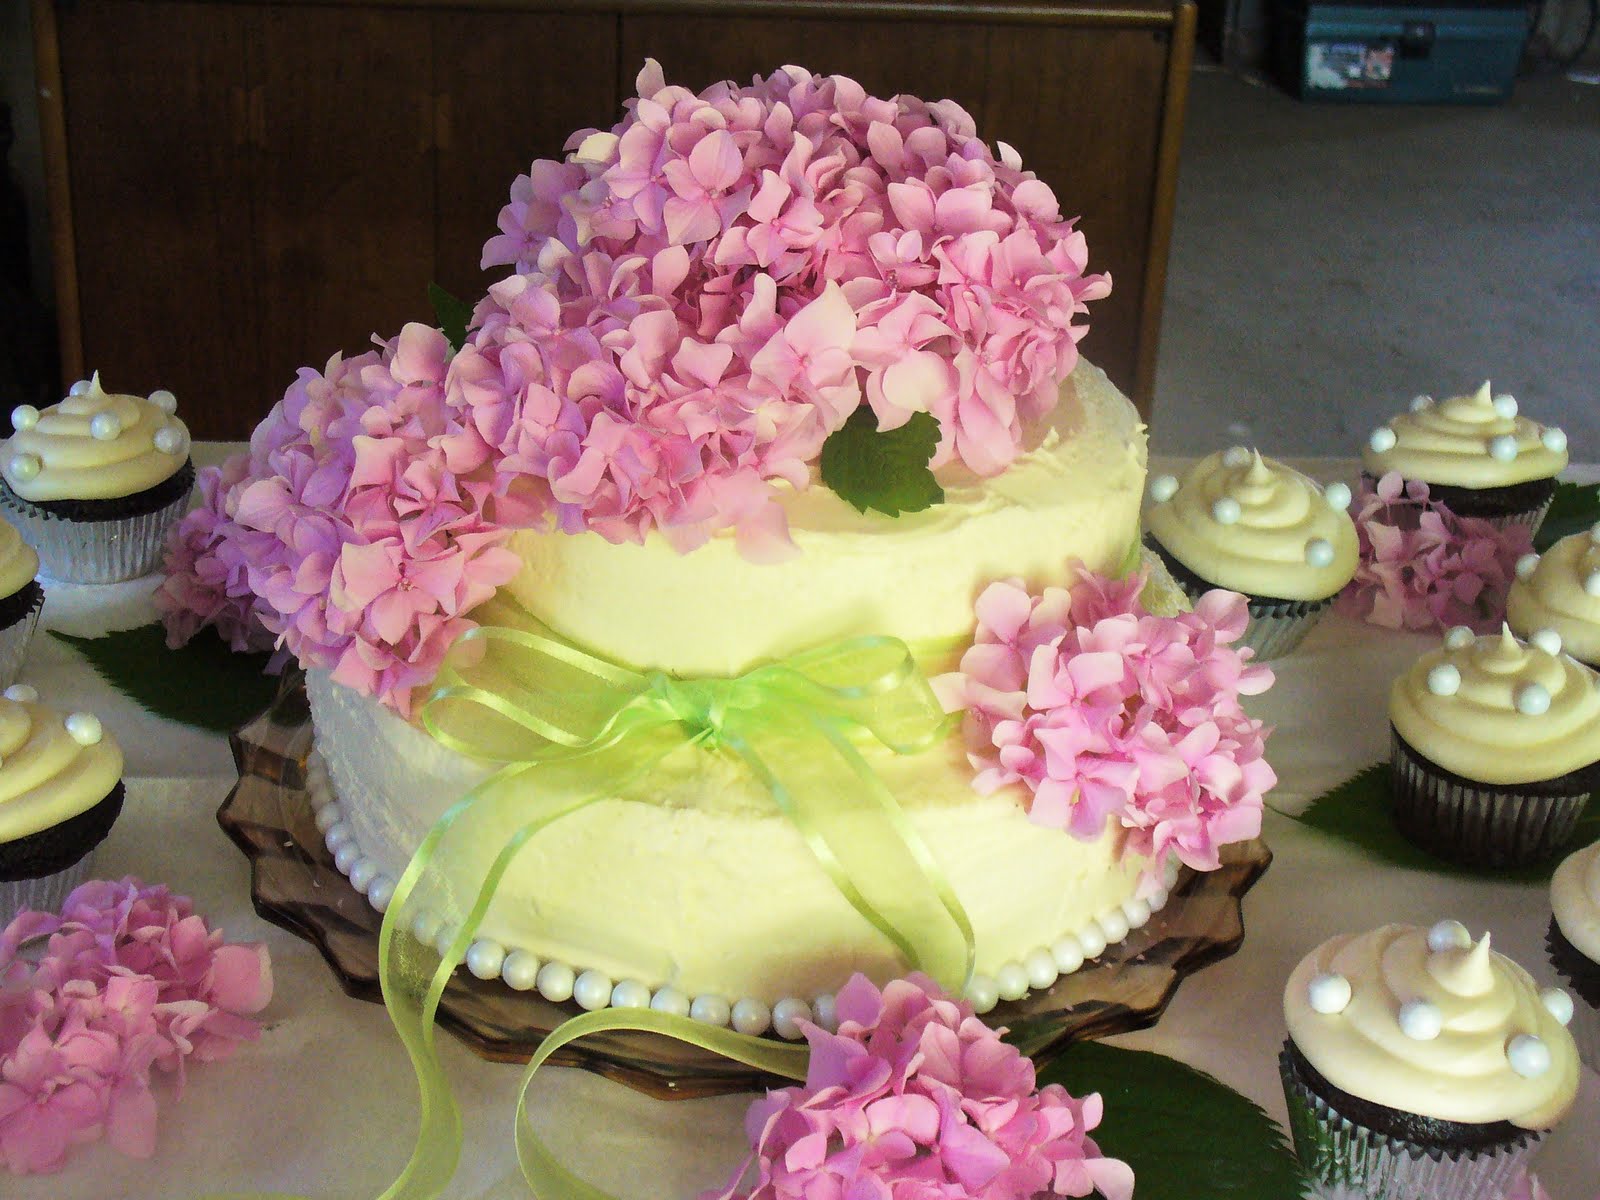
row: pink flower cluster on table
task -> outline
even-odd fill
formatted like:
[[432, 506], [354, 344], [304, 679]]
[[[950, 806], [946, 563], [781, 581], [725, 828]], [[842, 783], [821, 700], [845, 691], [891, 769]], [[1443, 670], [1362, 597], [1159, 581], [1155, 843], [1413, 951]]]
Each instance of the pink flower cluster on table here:
[[1030, 818], [1089, 840], [1101, 835], [1109, 819], [1127, 830], [1127, 850], [1150, 857], [1152, 881], [1169, 851], [1195, 870], [1216, 869], [1221, 846], [1259, 834], [1264, 794], [1277, 780], [1263, 756], [1266, 733], [1261, 722], [1245, 716], [1239, 697], [1264, 692], [1274, 680], [1270, 667], [1248, 664], [1249, 651], [1232, 648], [1248, 621], [1245, 598], [1233, 592], [1209, 591], [1188, 614], [1154, 617], [1139, 602], [1143, 573], [1118, 581], [1085, 572], [1070, 589], [1049, 588], [1036, 597], [1016, 581], [991, 584], [979, 597], [977, 643], [963, 655], [958, 672], [932, 681], [948, 712], [963, 710], [976, 790], [986, 794], [1017, 782], [1027, 787]]
[[811, 1052], [805, 1084], [771, 1092], [752, 1106], [745, 1121], [751, 1152], [726, 1189], [704, 1194], [700, 1200], [1028, 1200], [1039, 1195], [1083, 1197], [1097, 1190], [1107, 1200], [1129, 1200], [1134, 1174], [1124, 1162], [1104, 1157], [1088, 1134], [1101, 1122], [1100, 1096], [1075, 1100], [1057, 1084], [1036, 1090], [1034, 1065], [974, 1015], [969, 1005], [946, 998], [924, 977], [891, 982], [882, 991], [858, 974], [837, 995], [838, 1033], [801, 1021]]
[[1436, 630], [1463, 624], [1482, 634], [1499, 628], [1518, 559], [1532, 550], [1532, 530], [1518, 523], [1501, 528], [1486, 520], [1460, 516], [1430, 497], [1426, 483], [1403, 480], [1398, 472], [1389, 472], [1374, 484], [1364, 479], [1352, 513], [1359, 538], [1360, 558], [1354, 579], [1340, 595], [1336, 606], [1344, 613], [1389, 629]]
[[[264, 945], [226, 945], [185, 898], [129, 878], [119, 882], [91, 881], [72, 891], [59, 915], [24, 911], [0, 935], [0, 1157], [13, 1174], [60, 1170], [71, 1147], [104, 1137], [124, 1155], [150, 1157], [156, 1144], [157, 1104], [150, 1084], [156, 1071], [172, 1075], [181, 1091], [187, 1063], [225, 1060], [240, 1042], [256, 1040], [260, 1027], [245, 1015], [258, 1012], [271, 1000], [272, 974]], [[37, 957], [19, 957], [20, 948], [41, 938], [49, 940]]]

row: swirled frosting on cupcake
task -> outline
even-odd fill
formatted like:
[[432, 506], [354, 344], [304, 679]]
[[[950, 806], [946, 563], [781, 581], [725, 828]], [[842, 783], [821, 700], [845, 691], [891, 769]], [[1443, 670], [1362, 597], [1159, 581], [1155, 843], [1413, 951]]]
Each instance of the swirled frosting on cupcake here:
[[0, 598], [12, 596], [34, 579], [39, 570], [38, 554], [22, 538], [14, 526], [0, 517]]
[[190, 436], [185, 424], [174, 415], [176, 404], [169, 392], [156, 392], [149, 398], [104, 392], [97, 373], [87, 385], [75, 385], [73, 394], [42, 411], [25, 404], [12, 412], [13, 432], [2, 463], [5, 482], [16, 495], [30, 501], [114, 499], [129, 496], [154, 487], [178, 472], [189, 458]]
[[1529, 556], [1518, 563], [1517, 576], [1507, 597], [1507, 619], [1514, 630], [1526, 637], [1546, 628], [1555, 631], [1569, 654], [1592, 665], [1600, 665], [1600, 524], [1591, 531], [1564, 537], [1541, 556]]
[[1408, 413], [1398, 415], [1372, 432], [1363, 453], [1364, 468], [1375, 477], [1396, 470], [1405, 478], [1429, 483], [1483, 489], [1553, 478], [1568, 464], [1567, 438], [1560, 428], [1547, 427], [1520, 415], [1514, 397], [1493, 394], [1487, 381], [1474, 393], [1436, 401], [1419, 396]]
[[54, 826], [87, 810], [106, 798], [121, 779], [124, 761], [119, 745], [92, 713], [76, 712], [64, 717], [38, 701], [33, 688], [17, 684], [0, 696], [0, 842], [12, 841]]
[[1388, 715], [1397, 732], [1418, 752], [1444, 769], [1485, 784], [1512, 784], [1547, 780], [1600, 761], [1600, 675], [1561, 653], [1559, 643], [1529, 644], [1515, 638], [1508, 627], [1497, 635], [1476, 638], [1462, 626], [1449, 632], [1442, 648], [1424, 655], [1391, 685]]
[[1343, 484], [1323, 488], [1301, 473], [1241, 446], [1203, 458], [1180, 479], [1160, 475], [1151, 481], [1147, 528], [1167, 552], [1200, 577], [1219, 586], [1257, 596], [1307, 601], [1324, 599], [1340, 590], [1354, 575], [1359, 551], [1356, 530], [1346, 510], [1351, 495]]
[[1600, 963], [1600, 840], [1593, 844], [1568, 856], [1557, 869], [1552, 879], [1551, 890], [1552, 909], [1557, 925], [1568, 942], [1593, 962]]
[[1579, 1063], [1575, 1045], [1559, 1015], [1571, 1011], [1552, 990], [1543, 993], [1523, 968], [1491, 950], [1487, 934], [1475, 944], [1464, 927], [1450, 920], [1428, 929], [1390, 924], [1368, 933], [1335, 937], [1306, 956], [1292, 972], [1283, 997], [1289, 1037], [1309, 1063], [1335, 1087], [1373, 1103], [1435, 1119], [1476, 1124], [1504, 1121], [1529, 1130], [1549, 1129], [1569, 1110], [1577, 1092]]

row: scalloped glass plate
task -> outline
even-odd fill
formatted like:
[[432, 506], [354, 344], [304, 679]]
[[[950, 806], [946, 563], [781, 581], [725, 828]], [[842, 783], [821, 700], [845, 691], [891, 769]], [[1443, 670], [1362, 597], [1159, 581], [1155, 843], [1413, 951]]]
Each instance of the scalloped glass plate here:
[[[260, 916], [316, 945], [349, 996], [381, 1003], [376, 952], [381, 918], [338, 870], [318, 833], [305, 789], [304, 769], [313, 734], [301, 679], [287, 679], [274, 705], [231, 738], [240, 780], [219, 809], [218, 822], [251, 862], [253, 903]], [[986, 1018], [1011, 1030], [1010, 1039], [1038, 1060], [1048, 1059], [1072, 1041], [1130, 1031], [1155, 1024], [1184, 977], [1237, 951], [1243, 941], [1242, 898], [1272, 861], [1264, 841], [1255, 840], [1226, 848], [1221, 869], [1205, 874], [1183, 870], [1167, 905], [1141, 929], [1082, 969], [1021, 1000], [1001, 1004]], [[774, 1082], [750, 1069], [669, 1039], [633, 1032], [596, 1035], [563, 1050], [552, 1061], [591, 1070], [660, 1098], [682, 1098], [761, 1089]], [[486, 1060], [524, 1062], [545, 1035], [580, 1009], [509, 989], [499, 980], [481, 981], [460, 969], [445, 992], [437, 1020]]]

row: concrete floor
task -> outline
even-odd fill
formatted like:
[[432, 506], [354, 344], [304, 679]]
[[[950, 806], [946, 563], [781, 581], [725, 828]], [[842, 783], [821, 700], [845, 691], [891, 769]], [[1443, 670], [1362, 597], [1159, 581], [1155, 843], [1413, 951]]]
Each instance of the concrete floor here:
[[1476, 387], [1484, 378], [1516, 396], [1529, 416], [1566, 427], [1574, 460], [1600, 461], [1600, 89], [1553, 76], [1522, 80], [1508, 105], [1493, 108], [1307, 105], [1259, 82], [1201, 67], [1192, 78], [1152, 426], [1154, 450], [1199, 454], [1231, 441], [1253, 441], [1272, 454], [1354, 454], [1372, 426], [1422, 391], [1442, 396]]

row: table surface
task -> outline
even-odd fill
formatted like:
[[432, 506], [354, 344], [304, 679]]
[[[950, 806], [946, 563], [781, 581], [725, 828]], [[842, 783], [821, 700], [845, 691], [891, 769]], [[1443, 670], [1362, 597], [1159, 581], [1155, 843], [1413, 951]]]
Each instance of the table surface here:
[[[228, 1063], [191, 1070], [181, 1101], [162, 1084], [158, 1152], [149, 1161], [128, 1160], [101, 1143], [81, 1148], [59, 1176], [0, 1179], [7, 1200], [173, 1200], [210, 1191], [288, 1191], [312, 1197], [364, 1197], [380, 1193], [408, 1157], [415, 1126], [415, 1091], [409, 1067], [380, 1006], [346, 998], [313, 947], [257, 918], [250, 907], [247, 865], [213, 819], [234, 778], [225, 740], [151, 716], [107, 689], [71, 649], [43, 634], [36, 638], [23, 674], [55, 707], [89, 707], [100, 714], [128, 751], [128, 804], [96, 860], [99, 876], [134, 874], [193, 896], [199, 909], [236, 940], [263, 940], [270, 946], [277, 986], [261, 1040]], [[1284, 979], [1304, 952], [1331, 935], [1394, 921], [1427, 924], [1448, 916], [1492, 931], [1496, 948], [1524, 964], [1540, 981], [1552, 978], [1542, 946], [1549, 915], [1547, 886], [1419, 873], [1375, 863], [1277, 812], [1267, 813], [1264, 833], [1276, 856], [1273, 867], [1245, 900], [1246, 940], [1240, 953], [1186, 981], [1157, 1027], [1116, 1039], [1121, 1044], [1165, 1053], [1202, 1068], [1284, 1118], [1275, 1060], [1283, 1035], [1280, 998]], [[535, 1083], [529, 1109], [552, 1147], [593, 1182], [628, 1200], [675, 1200], [722, 1183], [743, 1152], [742, 1118], [749, 1096], [661, 1103], [579, 1070], [548, 1068]], [[1268, 802], [1289, 813], [1387, 752], [1384, 707], [1388, 682], [1434, 639], [1373, 629], [1331, 614], [1292, 656], [1274, 665], [1279, 681], [1252, 709], [1275, 727], [1268, 751], [1281, 780]], [[441, 1052], [463, 1110], [466, 1144], [451, 1200], [525, 1196], [510, 1141], [517, 1068], [482, 1062], [446, 1035]], [[1577, 1107], [1549, 1139], [1536, 1167], [1556, 1200], [1590, 1200], [1600, 1177], [1600, 1075], [1585, 1070]], [[44, 626], [87, 634], [151, 620], [153, 579], [104, 588], [48, 587]], [[1352, 462], [1307, 462], [1322, 479], [1353, 476]]]

